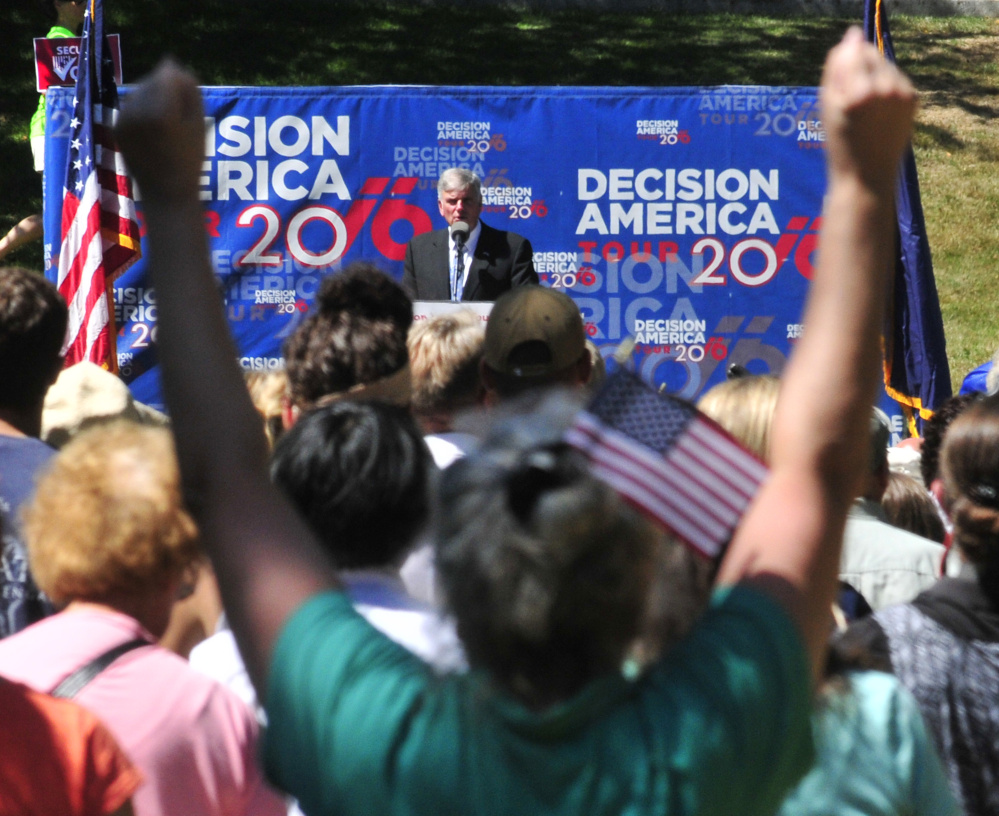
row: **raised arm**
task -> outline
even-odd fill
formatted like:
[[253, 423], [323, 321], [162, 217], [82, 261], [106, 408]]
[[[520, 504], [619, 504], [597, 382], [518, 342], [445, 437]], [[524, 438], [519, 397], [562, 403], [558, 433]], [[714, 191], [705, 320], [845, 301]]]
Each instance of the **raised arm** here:
[[225, 608], [253, 681], [262, 696], [273, 645], [288, 616], [310, 595], [337, 584], [337, 575], [299, 517], [267, 479], [267, 447], [261, 423], [253, 407], [236, 362], [236, 353], [224, 317], [219, 293], [210, 263], [198, 183], [204, 156], [204, 117], [199, 90], [193, 77], [167, 61], [125, 99], [116, 133], [128, 166], [142, 190], [147, 232], [145, 247], [159, 308], [159, 354], [166, 400], [171, 413], [186, 499], [201, 529], [204, 545], [214, 564]]
[[898, 162], [911, 133], [916, 101], [911, 83], [853, 28], [827, 58], [821, 89], [822, 121], [826, 133], [828, 180], [817, 266], [805, 313], [805, 330], [785, 372], [773, 430], [770, 479], [761, 490], [738, 531], [719, 573], [719, 583], [750, 582], [774, 596], [796, 621], [817, 671], [824, 657], [846, 513], [857, 491], [866, 455], [867, 423], [880, 372], [882, 322], [894, 255], [894, 192]]

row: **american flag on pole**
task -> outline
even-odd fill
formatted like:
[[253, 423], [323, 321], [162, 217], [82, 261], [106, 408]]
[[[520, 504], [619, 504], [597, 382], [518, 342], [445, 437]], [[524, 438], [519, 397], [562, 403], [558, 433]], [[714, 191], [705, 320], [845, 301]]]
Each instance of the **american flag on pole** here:
[[741, 517], [768, 472], [766, 466], [715, 423], [697, 411], [695, 407], [670, 395], [659, 394], [630, 371], [621, 370], [610, 376], [587, 410], [581, 412], [566, 435], [566, 441], [588, 457], [593, 474], [616, 490], [626, 501], [679, 537], [705, 558], [715, 558], [722, 553]]
[[114, 315], [109, 292], [111, 282], [141, 256], [137, 218], [130, 181], [112, 134], [118, 106], [118, 96], [113, 75], [113, 64], [104, 34], [102, 0], [88, 0], [70, 131], [70, 145], [63, 199], [62, 222], [57, 284], [69, 307], [69, 327], [67, 335], [66, 366], [87, 360], [117, 372]]

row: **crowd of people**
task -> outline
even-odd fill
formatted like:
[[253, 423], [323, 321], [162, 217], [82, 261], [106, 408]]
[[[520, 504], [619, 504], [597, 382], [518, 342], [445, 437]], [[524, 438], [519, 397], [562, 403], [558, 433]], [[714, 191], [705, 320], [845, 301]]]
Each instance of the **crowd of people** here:
[[[872, 406], [879, 378], [880, 333], [893, 255], [895, 169], [911, 132], [917, 99], [908, 80], [853, 29], [828, 55], [821, 93], [829, 172], [818, 259], [804, 318], [806, 329], [781, 377], [735, 376], [705, 394], [699, 407], [770, 469], [717, 560], [693, 551], [678, 530], [593, 471], [604, 451], [571, 444], [569, 431], [608, 375], [571, 298], [518, 273], [497, 299], [487, 322], [462, 311], [415, 322], [410, 297], [430, 273], [408, 269], [405, 289], [370, 263], [355, 263], [324, 279], [310, 313], [286, 342], [284, 371], [246, 379], [237, 366], [209, 258], [197, 188], [204, 151], [203, 114], [194, 78], [168, 61], [130, 94], [116, 127], [121, 149], [143, 192], [150, 274], [159, 300], [159, 360], [170, 419], [136, 405], [115, 377], [96, 367], [60, 370], [67, 309], [52, 285], [27, 269], [0, 268], [0, 498], [4, 533], [0, 604], [0, 698], [9, 723], [0, 733], [0, 812], [211, 816], [274, 813], [844, 814], [999, 815], [999, 401], [961, 397], [940, 408], [921, 442], [922, 481], [890, 472], [886, 418]], [[459, 301], [479, 290], [473, 240], [494, 241], [478, 224], [478, 180], [451, 173], [441, 180], [440, 288]], [[657, 395], [655, 423], [672, 439], [684, 431]], [[430, 264], [429, 242], [410, 265]]]

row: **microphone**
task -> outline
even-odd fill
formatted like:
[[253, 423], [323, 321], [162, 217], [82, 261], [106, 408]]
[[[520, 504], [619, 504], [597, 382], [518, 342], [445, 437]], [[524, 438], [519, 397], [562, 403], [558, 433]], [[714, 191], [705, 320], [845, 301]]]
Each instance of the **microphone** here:
[[462, 249], [469, 236], [470, 232], [469, 226], [466, 222], [460, 221], [452, 223], [451, 230], [451, 234], [458, 249]]

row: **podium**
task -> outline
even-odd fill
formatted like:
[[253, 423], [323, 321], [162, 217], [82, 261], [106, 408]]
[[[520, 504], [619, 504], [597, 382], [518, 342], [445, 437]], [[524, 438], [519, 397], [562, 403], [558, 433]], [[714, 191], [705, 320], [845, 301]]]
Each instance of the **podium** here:
[[494, 304], [489, 301], [474, 301], [462, 302], [440, 301], [413, 301], [413, 308], [414, 321], [423, 320], [442, 314], [448, 314], [463, 310], [472, 311], [483, 321], [487, 321]]

